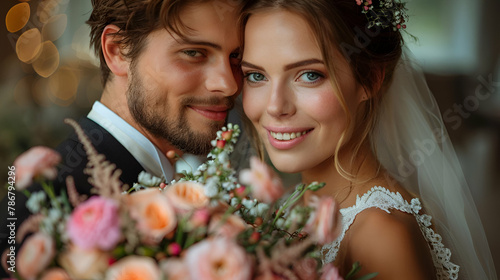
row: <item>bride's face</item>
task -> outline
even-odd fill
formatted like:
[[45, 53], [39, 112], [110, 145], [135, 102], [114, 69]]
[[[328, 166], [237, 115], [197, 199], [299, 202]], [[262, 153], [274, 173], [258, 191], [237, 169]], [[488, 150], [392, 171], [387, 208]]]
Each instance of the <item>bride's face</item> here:
[[[337, 144], [346, 126], [347, 116], [335, 94], [336, 88], [332, 86], [322, 55], [309, 24], [301, 17], [288, 11], [272, 11], [254, 14], [249, 18], [245, 31], [245, 44], [242, 64], [242, 68], [245, 78], [243, 92], [243, 104], [245, 113], [253, 123], [265, 146], [274, 165], [283, 172], [301, 172], [331, 164]], [[340, 88], [343, 93], [349, 113], [353, 116], [361, 97], [362, 91], [352, 76], [348, 63], [339, 56], [335, 66]]]

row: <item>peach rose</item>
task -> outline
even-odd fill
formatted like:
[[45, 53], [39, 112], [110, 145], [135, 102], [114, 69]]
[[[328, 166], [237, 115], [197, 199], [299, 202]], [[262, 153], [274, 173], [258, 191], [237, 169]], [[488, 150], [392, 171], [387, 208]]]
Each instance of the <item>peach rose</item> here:
[[36, 146], [23, 153], [17, 157], [13, 164], [16, 170], [16, 186], [17, 190], [22, 190], [31, 185], [33, 178], [40, 175], [52, 181], [57, 175], [57, 170], [55, 167], [61, 160], [61, 156], [56, 151], [46, 147], [40, 146]]
[[51, 237], [39, 232], [38, 232], [27, 238], [19, 252], [17, 262], [17, 266], [19, 275], [26, 279], [33, 279], [49, 265], [55, 256], [55, 242]]
[[178, 213], [184, 213], [196, 209], [202, 208], [207, 206], [209, 202], [208, 198], [205, 194], [203, 185], [195, 182], [187, 181], [182, 181], [184, 182], [179, 182], [167, 187], [165, 190], [165, 194]]
[[216, 236], [230, 238], [236, 238], [236, 236], [247, 228], [247, 224], [243, 219], [238, 216], [234, 215], [227, 216], [223, 222], [222, 219], [224, 214], [220, 213], [221, 214], [214, 214], [211, 219], [209, 225], [208, 230], [209, 234], [212, 234]]
[[242, 280], [251, 279], [252, 273], [252, 268], [250, 264], [250, 260], [246, 254], [245, 250], [230, 239], [222, 238], [204, 240], [190, 247], [186, 253], [185, 257], [186, 263], [190, 270], [191, 279], [202, 280], [214, 280], [223, 279]]
[[105, 279], [108, 280], [127, 280], [131, 279], [152, 280], [158, 280], [162, 279], [160, 271], [154, 259], [148, 257], [136, 256], [129, 256], [124, 258], [113, 264], [107, 272]]
[[111, 256], [109, 254], [99, 250], [98, 249], [86, 250], [74, 245], [70, 245], [66, 251], [65, 251], [59, 256], [58, 261], [62, 268], [64, 268], [73, 279], [93, 279], [103, 275], [103, 274], [109, 266], [108, 264]]
[[341, 227], [341, 217], [338, 205], [332, 197], [324, 196], [320, 198], [312, 195], [308, 206], [314, 207], [315, 211], [310, 217], [304, 229], [307, 233], [311, 234], [314, 239], [320, 244], [327, 244], [333, 242], [339, 235]]
[[158, 242], [175, 229], [177, 222], [174, 210], [169, 201], [158, 189], [154, 188], [138, 191], [131, 194], [126, 197], [131, 217], [136, 220], [138, 229], [143, 236], [145, 242], [153, 244]]
[[164, 261], [160, 264], [160, 268], [162, 272], [166, 275], [168, 280], [182, 280], [189, 279], [189, 269], [186, 265], [184, 260], [179, 258], [174, 258], [176, 259], [171, 258], [173, 259], [168, 259]]
[[68, 236], [73, 243], [83, 249], [90, 249], [97, 248], [105, 250], [110, 250], [119, 242], [122, 236], [120, 227], [119, 212], [119, 206], [114, 200], [108, 199], [98, 196], [94, 196], [77, 206], [70, 216], [67, 226]]
[[284, 188], [281, 179], [274, 173], [270, 167], [261, 161], [256, 157], [252, 157], [250, 160], [250, 169], [245, 169], [240, 172], [240, 180], [242, 184], [247, 184], [251, 186], [251, 194], [258, 200], [269, 204], [274, 202], [284, 194]]
[[45, 272], [40, 280], [71, 280], [71, 279], [67, 273], [63, 269], [59, 268], [52, 268]]

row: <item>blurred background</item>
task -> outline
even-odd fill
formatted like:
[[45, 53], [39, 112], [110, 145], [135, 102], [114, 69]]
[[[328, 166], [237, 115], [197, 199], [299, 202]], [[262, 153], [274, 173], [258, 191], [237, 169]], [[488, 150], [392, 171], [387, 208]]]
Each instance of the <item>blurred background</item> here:
[[[497, 19], [500, 8], [500, 0], [407, 0], [410, 19], [406, 30], [418, 40], [407, 39], [407, 44], [424, 68], [430, 87], [439, 103], [443, 118], [460, 160], [484, 225], [498, 272], [500, 272], [500, 223], [497, 217], [500, 213], [500, 130], [500, 38]], [[2, 0], [0, 6], [0, 33], [0, 169], [0, 186], [7, 182], [7, 168], [20, 153], [35, 145], [55, 146], [72, 130], [62, 122], [64, 118], [77, 119], [86, 115], [94, 101], [99, 99], [102, 90], [97, 60], [89, 48], [89, 30], [85, 23], [91, 11], [90, 0]], [[0, 197], [4, 197], [5, 191], [2, 187]]]

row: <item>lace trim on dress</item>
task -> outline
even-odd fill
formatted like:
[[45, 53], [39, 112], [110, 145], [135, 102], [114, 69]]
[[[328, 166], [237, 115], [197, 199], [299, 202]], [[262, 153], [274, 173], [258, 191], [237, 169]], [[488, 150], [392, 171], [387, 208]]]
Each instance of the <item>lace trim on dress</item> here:
[[336, 259], [341, 242], [344, 238], [347, 231], [354, 221], [356, 215], [365, 210], [371, 208], [378, 208], [390, 214], [390, 209], [395, 209], [402, 212], [412, 214], [416, 219], [422, 232], [430, 247], [434, 264], [437, 274], [437, 279], [451, 279], [456, 280], [458, 277], [459, 266], [451, 262], [451, 251], [443, 245], [441, 236], [431, 228], [431, 216], [424, 214], [419, 214], [422, 207], [419, 198], [413, 198], [409, 204], [399, 192], [395, 193], [379, 186], [375, 186], [361, 197], [357, 196], [356, 205], [339, 210], [343, 218], [343, 228], [337, 240], [332, 243], [323, 246], [322, 251], [325, 257], [323, 261], [325, 263], [333, 262]]

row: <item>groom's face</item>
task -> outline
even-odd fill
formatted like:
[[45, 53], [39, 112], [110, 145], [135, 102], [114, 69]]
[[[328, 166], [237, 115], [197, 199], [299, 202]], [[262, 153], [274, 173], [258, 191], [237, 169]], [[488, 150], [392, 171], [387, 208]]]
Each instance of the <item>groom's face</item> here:
[[239, 67], [240, 47], [237, 24], [237, 8], [221, 10], [212, 2], [186, 7], [181, 13], [180, 17], [188, 29], [182, 38], [164, 29], [158, 30], [150, 34], [141, 55], [131, 63], [127, 94], [128, 106], [136, 122], [150, 133], [169, 142], [184, 151], [196, 154], [206, 154], [211, 149], [210, 140], [215, 138], [216, 131], [224, 125], [228, 112], [233, 106], [235, 98], [241, 88], [241, 71]]

